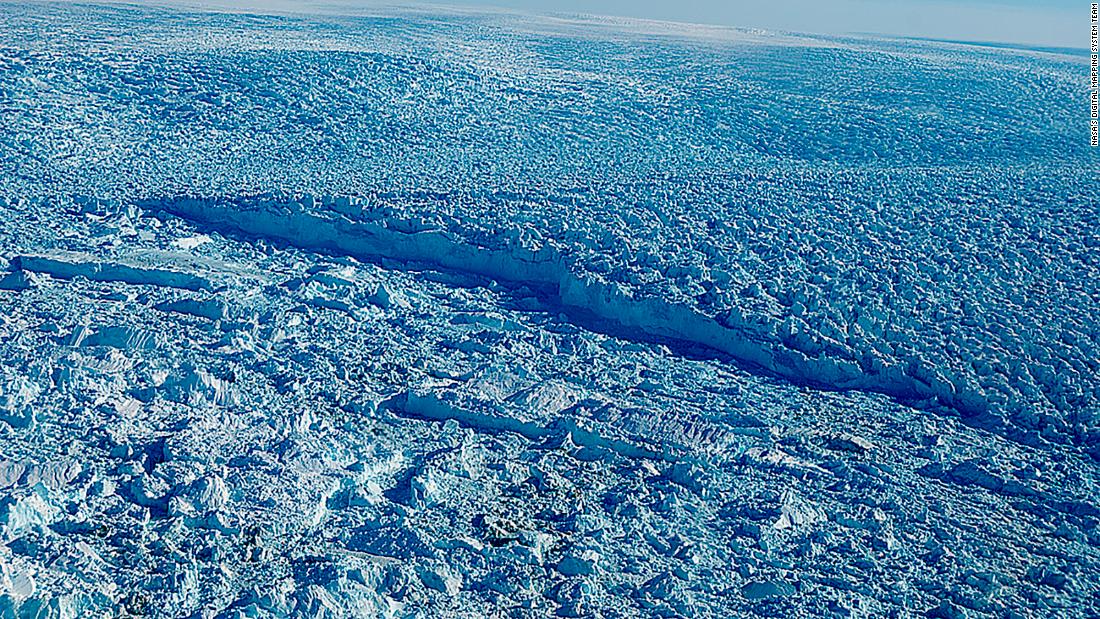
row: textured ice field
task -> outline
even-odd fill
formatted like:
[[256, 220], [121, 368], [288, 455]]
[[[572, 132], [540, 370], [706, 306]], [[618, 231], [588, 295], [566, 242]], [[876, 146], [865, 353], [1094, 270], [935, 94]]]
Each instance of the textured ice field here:
[[1086, 145], [1087, 57], [936, 43], [791, 35], [627, 21], [410, 11], [368, 15], [258, 15], [125, 6], [0, 3], [0, 617], [737, 617], [1092, 617], [1100, 614], [1100, 156]]

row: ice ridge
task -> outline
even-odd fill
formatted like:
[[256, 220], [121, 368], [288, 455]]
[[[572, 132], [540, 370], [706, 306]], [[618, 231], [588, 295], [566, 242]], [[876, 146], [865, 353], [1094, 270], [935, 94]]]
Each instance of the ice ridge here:
[[788, 345], [793, 339], [777, 336], [772, 325], [735, 315], [710, 317], [688, 306], [653, 296], [637, 297], [615, 282], [573, 270], [566, 255], [549, 243], [531, 247], [505, 238], [470, 241], [446, 229], [419, 229], [399, 220], [362, 218], [362, 210], [346, 198], [334, 202], [334, 210], [316, 209], [313, 197], [287, 201], [240, 198], [200, 198], [183, 196], [141, 201], [139, 206], [152, 212], [176, 216], [211, 230], [288, 244], [302, 249], [349, 256], [369, 261], [388, 260], [427, 268], [482, 277], [543, 292], [551, 307], [573, 318], [593, 317], [604, 326], [637, 339], [660, 339], [702, 347], [726, 356], [746, 367], [801, 385], [821, 390], [854, 390], [882, 394], [928, 408], [948, 409], [968, 423], [1026, 443], [1034, 441], [1023, 430], [1006, 425], [981, 394], [915, 362], [908, 365], [865, 364], [822, 351], [813, 356]]

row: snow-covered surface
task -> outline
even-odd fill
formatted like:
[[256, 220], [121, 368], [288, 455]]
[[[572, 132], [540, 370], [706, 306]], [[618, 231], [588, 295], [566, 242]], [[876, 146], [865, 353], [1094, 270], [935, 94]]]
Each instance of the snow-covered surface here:
[[395, 10], [369, 15], [270, 15], [126, 6], [0, 2], [0, 597], [0, 616], [304, 617], [453, 616], [1095, 616], [1100, 576], [1100, 354], [1100, 160], [1082, 138], [1080, 57], [926, 43], [816, 37], [614, 20]]

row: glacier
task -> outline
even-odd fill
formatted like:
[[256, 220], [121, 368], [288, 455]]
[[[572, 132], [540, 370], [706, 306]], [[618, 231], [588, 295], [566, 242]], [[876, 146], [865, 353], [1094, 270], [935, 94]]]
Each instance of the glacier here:
[[207, 6], [0, 0], [0, 304], [0, 617], [1090, 617], [1100, 615], [1100, 152], [1087, 146], [1079, 95], [1086, 87], [1087, 54], [867, 36], [828, 36], [572, 15], [538, 16], [480, 10], [292, 6], [281, 11]]

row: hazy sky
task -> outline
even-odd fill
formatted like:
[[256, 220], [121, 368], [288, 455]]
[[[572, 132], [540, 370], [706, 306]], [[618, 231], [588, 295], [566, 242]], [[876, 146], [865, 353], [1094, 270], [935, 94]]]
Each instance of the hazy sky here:
[[556, 0], [435, 0], [440, 4], [508, 7], [533, 12], [575, 12], [819, 33], [870, 32], [897, 35], [972, 41], [999, 41], [1034, 45], [1088, 48], [1089, 0], [1008, 0], [947, 2], [939, 0]]

